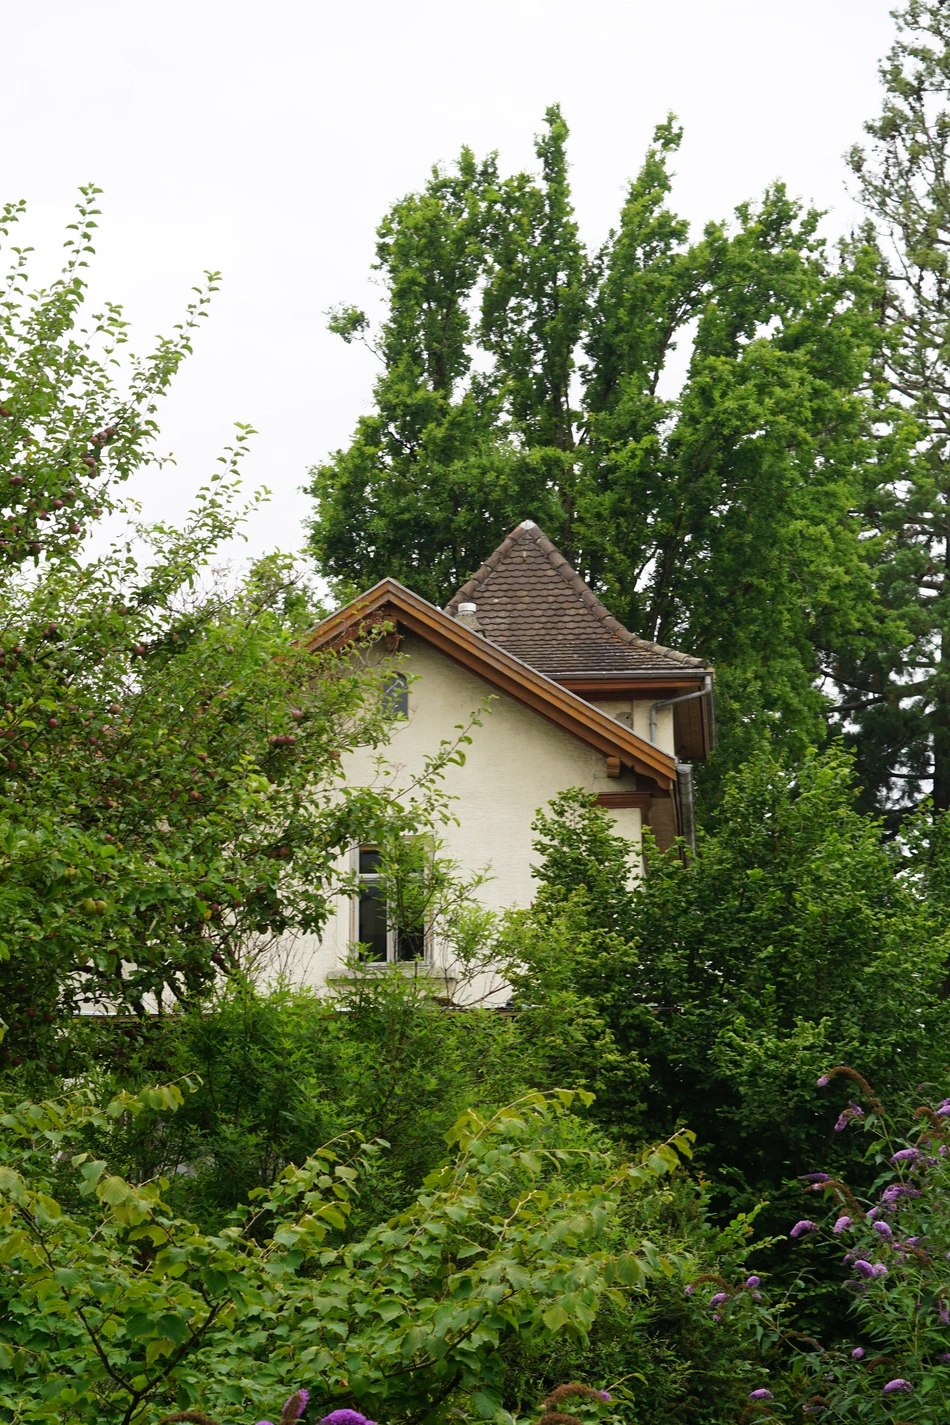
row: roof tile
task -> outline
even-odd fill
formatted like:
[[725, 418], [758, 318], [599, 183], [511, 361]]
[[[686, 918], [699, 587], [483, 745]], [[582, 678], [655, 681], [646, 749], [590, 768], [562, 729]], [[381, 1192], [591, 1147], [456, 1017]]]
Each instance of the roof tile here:
[[585, 674], [666, 673], [708, 668], [706, 661], [646, 641], [629, 632], [615, 619], [541, 530], [532, 521], [525, 521], [512, 532], [446, 606], [446, 612], [455, 617], [460, 601], [476, 602], [478, 623], [485, 636], [540, 672], [554, 678]]

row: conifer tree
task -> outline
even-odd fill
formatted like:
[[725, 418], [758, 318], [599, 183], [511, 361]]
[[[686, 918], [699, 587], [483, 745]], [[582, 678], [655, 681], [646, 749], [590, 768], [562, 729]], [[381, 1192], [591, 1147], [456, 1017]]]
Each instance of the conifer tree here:
[[950, 273], [950, 10], [939, 0], [913, 0], [897, 15], [900, 35], [881, 68], [885, 97], [880, 117], [866, 125], [870, 145], [852, 149], [849, 162], [868, 212], [884, 279], [880, 317], [885, 336], [877, 375], [881, 406], [891, 402], [890, 425], [899, 437], [896, 449], [879, 440], [882, 458], [865, 513], [878, 545], [877, 579], [883, 603], [891, 618], [891, 633], [858, 658], [841, 660], [836, 669], [841, 722], [851, 729], [867, 801], [878, 799], [899, 813], [931, 787], [937, 810], [950, 808]]

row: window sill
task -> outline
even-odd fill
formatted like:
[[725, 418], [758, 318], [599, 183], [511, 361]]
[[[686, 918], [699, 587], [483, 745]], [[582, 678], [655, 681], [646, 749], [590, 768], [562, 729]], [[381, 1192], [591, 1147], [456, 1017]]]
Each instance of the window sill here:
[[327, 978], [328, 982], [351, 982], [368, 975], [379, 975], [394, 969], [407, 977], [439, 982], [450, 988], [454, 988], [457, 976], [446, 973], [438, 967], [426, 961], [396, 962], [381, 962], [368, 962], [357, 967], [344, 967], [328, 974]]

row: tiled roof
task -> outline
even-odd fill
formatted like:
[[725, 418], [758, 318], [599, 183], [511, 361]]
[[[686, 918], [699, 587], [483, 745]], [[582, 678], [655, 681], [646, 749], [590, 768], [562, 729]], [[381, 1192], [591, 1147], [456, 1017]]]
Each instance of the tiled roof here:
[[476, 602], [478, 626], [485, 636], [536, 670], [551, 677], [587, 674], [666, 673], [706, 669], [705, 661], [641, 639], [628, 631], [614, 618], [541, 530], [532, 521], [525, 521], [512, 532], [446, 606], [446, 612], [455, 617], [459, 602]]

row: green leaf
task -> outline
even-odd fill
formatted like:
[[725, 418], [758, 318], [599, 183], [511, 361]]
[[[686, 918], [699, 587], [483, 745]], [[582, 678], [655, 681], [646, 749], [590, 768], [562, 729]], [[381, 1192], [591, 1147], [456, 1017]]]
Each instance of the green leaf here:
[[188, 1339], [189, 1331], [187, 1324], [177, 1313], [164, 1313], [157, 1320], [155, 1328], [157, 1334], [173, 1342], [176, 1346], [182, 1344]]
[[420, 1327], [416, 1326], [410, 1329], [401, 1340], [401, 1355], [404, 1360], [410, 1360], [424, 1346], [428, 1334]]
[[542, 1320], [547, 1329], [554, 1335], [558, 1332], [572, 1320], [569, 1315], [561, 1305], [556, 1304], [546, 1309], [542, 1314]]
[[76, 1289], [83, 1282], [83, 1275], [77, 1268], [56, 1268], [53, 1272], [53, 1278], [60, 1286], [70, 1292]]
[[132, 1191], [128, 1184], [119, 1176], [111, 1176], [104, 1179], [96, 1188], [96, 1196], [102, 1201], [111, 1206], [115, 1206], [124, 1202], [132, 1196]]
[[646, 1264], [634, 1253], [624, 1253], [617, 1260], [616, 1264], [617, 1276], [625, 1285], [634, 1286], [641, 1286], [648, 1276]]

